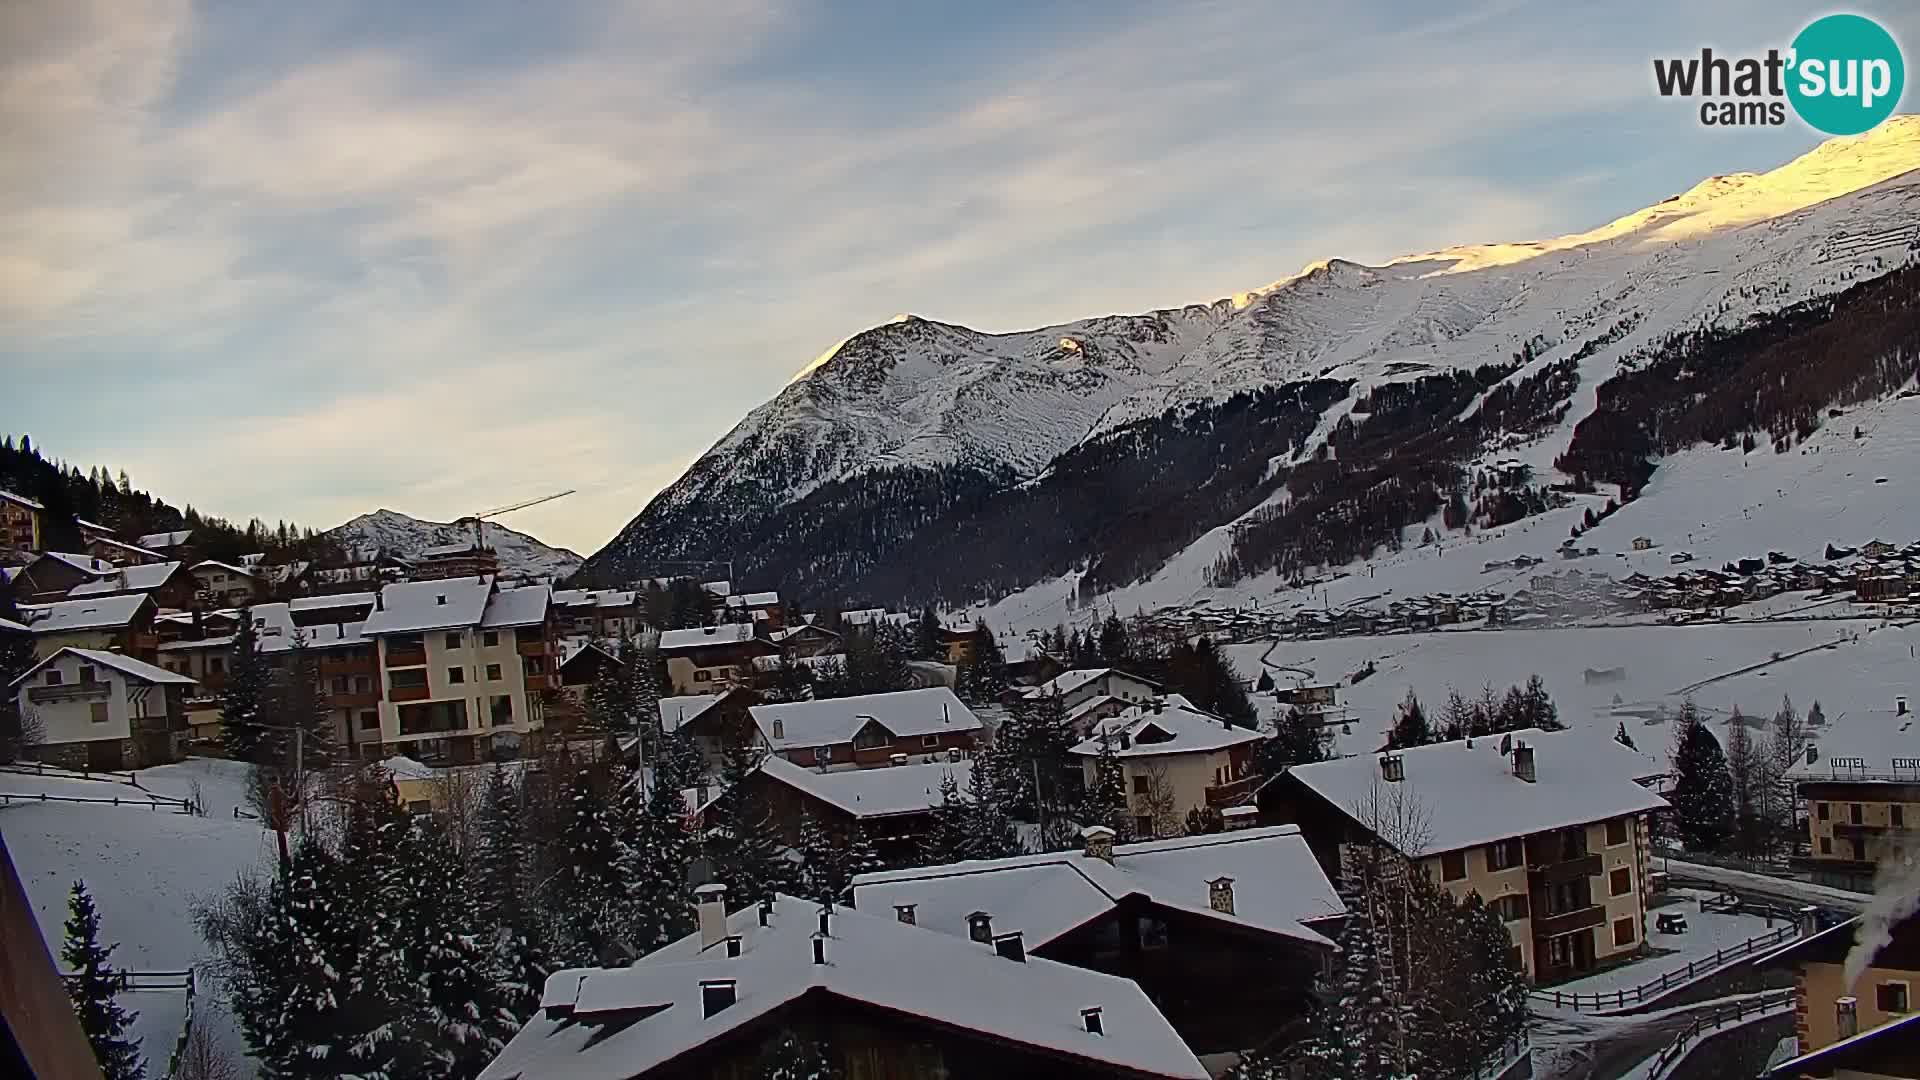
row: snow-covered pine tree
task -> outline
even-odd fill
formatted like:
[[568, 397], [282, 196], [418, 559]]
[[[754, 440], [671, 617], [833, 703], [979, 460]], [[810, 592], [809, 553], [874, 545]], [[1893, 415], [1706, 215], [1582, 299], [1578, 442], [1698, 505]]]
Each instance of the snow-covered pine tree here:
[[1130, 811], [1123, 767], [1117, 753], [1117, 737], [1111, 730], [1102, 728], [1098, 736], [1100, 750], [1095, 761], [1094, 779], [1088, 788], [1078, 816], [1084, 826], [1101, 825], [1114, 830], [1116, 843], [1131, 842], [1134, 837], [1134, 816]]
[[75, 881], [71, 889], [61, 959], [69, 974], [67, 988], [82, 1026], [106, 1080], [138, 1080], [144, 1073], [138, 1045], [127, 1032], [137, 1015], [122, 1007], [115, 996], [120, 988], [120, 978], [109, 959], [117, 945], [102, 944], [99, 939], [99, 913], [83, 881]]
[[733, 902], [751, 903], [795, 887], [799, 875], [772, 822], [771, 811], [750, 778], [757, 772], [765, 752], [746, 730], [732, 732], [724, 745], [720, 780], [724, 789], [708, 812], [704, 851], [712, 865], [714, 879], [726, 884]]
[[964, 861], [972, 857], [973, 839], [969, 829], [968, 808], [960, 794], [957, 782], [951, 773], [943, 775], [939, 786], [940, 802], [932, 811], [932, 823], [920, 838], [916, 858], [918, 865], [931, 866]]
[[221, 691], [221, 727], [223, 746], [233, 760], [258, 762], [265, 730], [257, 726], [264, 720], [264, 706], [269, 684], [269, 673], [260, 651], [250, 607], [242, 607], [238, 614], [238, 626], [227, 659], [227, 671]]
[[962, 812], [963, 825], [968, 835], [967, 858], [992, 859], [1009, 857], [1023, 853], [1018, 834], [1010, 814], [1000, 798], [1000, 792], [1010, 785], [1002, 783], [996, 773], [1000, 761], [991, 757], [975, 759], [969, 776], [968, 793]]
[[882, 871], [888, 868], [875, 847], [864, 825], [856, 823], [850, 835], [850, 841], [846, 857], [849, 879], [860, 874]]
[[1728, 723], [1725, 751], [1732, 807], [1732, 841], [1734, 849], [1741, 854], [1751, 856], [1759, 853], [1763, 845], [1766, 829], [1765, 820], [1770, 750], [1764, 739], [1755, 738], [1737, 704], [1732, 710]]
[[1436, 740], [1422, 705], [1413, 689], [1409, 687], [1406, 697], [1397, 709], [1395, 721], [1389, 733], [1388, 746], [1392, 749], [1403, 749], [1426, 745]]
[[960, 668], [958, 692], [969, 705], [983, 705], [995, 703], [1009, 686], [1004, 655], [997, 639], [983, 619], [977, 619], [974, 626], [977, 641], [972, 660]]
[[339, 860], [309, 834], [295, 846], [287, 873], [271, 887], [265, 924], [249, 950], [248, 976], [234, 985], [234, 1007], [253, 1050], [270, 1076], [319, 1080], [355, 1070], [354, 1047], [390, 1003], [356, 994], [352, 982], [364, 960], [367, 938], [358, 916], [366, 909], [351, 895], [352, 882]]
[[1725, 753], [1704, 722], [1696, 705], [1688, 698], [1676, 714], [1672, 758], [1675, 782], [1668, 799], [1673, 807], [1675, 823], [1684, 844], [1692, 851], [1718, 851], [1730, 836], [1734, 809], [1732, 782]]
[[1623, 720], [1617, 724], [1617, 729], [1614, 737], [1615, 741], [1630, 749], [1638, 749], [1635, 743], [1625, 728]]
[[616, 958], [615, 938], [625, 922], [620, 904], [626, 887], [619, 877], [621, 843], [611, 799], [589, 771], [582, 768], [566, 786], [561, 813], [557, 869], [548, 882], [543, 904], [550, 918], [549, 947], [556, 966], [586, 966], [612, 963]]
[[503, 994], [488, 944], [452, 842], [434, 817], [428, 816], [415, 820], [405, 839], [404, 872], [396, 881], [401, 948], [398, 959], [412, 976], [411, 1030], [402, 1042], [407, 1052], [400, 1075], [464, 1077], [477, 1075], [514, 1034], [520, 1023]]
[[849, 878], [845, 849], [835, 843], [811, 812], [803, 810], [798, 836], [797, 848], [802, 857], [801, 878], [802, 896], [822, 903], [842, 901]]
[[416, 1017], [421, 993], [410, 947], [415, 939], [408, 916], [418, 888], [418, 847], [413, 838], [413, 822], [400, 804], [397, 789], [378, 769], [355, 789], [340, 855], [347, 886], [327, 899], [345, 905], [359, 939], [357, 963], [347, 970], [345, 1015], [350, 1018], [345, 1058], [353, 1065], [340, 1071], [390, 1075], [403, 1074], [425, 1059], [429, 1050], [421, 1045]]
[[1398, 990], [1390, 983], [1390, 975], [1382, 963], [1375, 904], [1362, 894], [1349, 901], [1347, 919], [1340, 937], [1340, 956], [1333, 976], [1324, 989], [1326, 1003], [1313, 1013], [1312, 1032], [1301, 1049], [1308, 1080], [1409, 1080], [1417, 1074], [1402, 1047], [1402, 1018], [1397, 1013]]
[[784, 1025], [764, 1046], [754, 1066], [753, 1080], [839, 1080], [844, 1074], [829, 1046], [822, 1040]]
[[1320, 715], [1289, 706], [1276, 720], [1274, 737], [1261, 743], [1258, 750], [1258, 762], [1263, 776], [1274, 776], [1288, 766], [1310, 764], [1326, 760], [1330, 753], [1331, 736], [1320, 723]]

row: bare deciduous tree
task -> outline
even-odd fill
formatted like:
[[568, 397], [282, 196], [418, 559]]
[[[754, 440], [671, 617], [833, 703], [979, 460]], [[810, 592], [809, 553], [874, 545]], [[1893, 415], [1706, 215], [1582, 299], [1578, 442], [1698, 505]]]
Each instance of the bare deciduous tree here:
[[1152, 825], [1152, 836], [1140, 838], [1147, 839], [1178, 835], [1183, 827], [1178, 813], [1175, 790], [1168, 774], [1168, 765], [1164, 762], [1152, 762], [1135, 774], [1146, 778], [1146, 790], [1137, 797]]
[[240, 1074], [237, 1064], [213, 1040], [203, 1023], [193, 1027], [187, 1038], [173, 1075], [176, 1080], [239, 1080]]
[[454, 849], [463, 854], [472, 850], [478, 823], [485, 786], [484, 770], [473, 768], [449, 768], [438, 770], [430, 784], [435, 810], [445, 827]]

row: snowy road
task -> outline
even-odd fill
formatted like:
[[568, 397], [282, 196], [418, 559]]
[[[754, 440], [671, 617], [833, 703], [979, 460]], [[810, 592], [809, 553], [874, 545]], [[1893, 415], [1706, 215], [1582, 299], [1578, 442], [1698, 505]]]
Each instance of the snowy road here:
[[1561, 1010], [1535, 1009], [1531, 1038], [1534, 1049], [1535, 1076], [1541, 1080], [1620, 1080], [1666, 1045], [1687, 1026], [1694, 1013], [1737, 999], [1731, 997], [1679, 1006], [1658, 1012], [1622, 1017], [1594, 1017]]

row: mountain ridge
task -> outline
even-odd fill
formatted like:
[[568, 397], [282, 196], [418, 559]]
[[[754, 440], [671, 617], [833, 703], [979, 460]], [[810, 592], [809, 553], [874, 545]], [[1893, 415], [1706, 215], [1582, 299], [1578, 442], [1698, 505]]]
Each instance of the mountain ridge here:
[[[402, 558], [410, 558], [431, 547], [472, 541], [472, 523], [429, 521], [384, 507], [355, 517], [323, 534], [341, 542], [344, 546], [364, 552], [377, 550]], [[488, 521], [483, 523], [482, 538], [498, 553], [502, 576], [524, 579], [559, 579], [573, 574], [584, 560], [577, 552], [545, 544], [531, 535]]]

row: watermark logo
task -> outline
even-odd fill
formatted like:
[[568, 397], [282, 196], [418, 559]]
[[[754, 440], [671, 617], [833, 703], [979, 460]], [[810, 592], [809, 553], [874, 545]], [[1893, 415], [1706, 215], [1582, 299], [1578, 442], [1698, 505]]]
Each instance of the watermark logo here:
[[1854, 135], [1872, 129], [1892, 115], [1904, 92], [1904, 61], [1898, 45], [1890, 33], [1873, 20], [1855, 14], [1835, 14], [1819, 18], [1802, 29], [1786, 50], [1769, 49], [1763, 57], [1725, 57], [1703, 47], [1698, 57], [1654, 59], [1655, 84], [1662, 97], [1701, 98], [1698, 116], [1706, 126], [1778, 126], [1786, 123], [1788, 108], [1810, 127], [1830, 135]]

